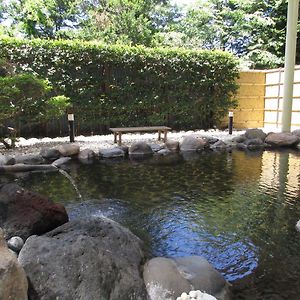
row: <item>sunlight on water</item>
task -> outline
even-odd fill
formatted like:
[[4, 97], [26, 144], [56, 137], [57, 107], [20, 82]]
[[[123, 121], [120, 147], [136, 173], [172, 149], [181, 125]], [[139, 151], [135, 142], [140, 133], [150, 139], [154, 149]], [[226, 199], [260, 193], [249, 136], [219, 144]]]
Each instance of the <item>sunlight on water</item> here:
[[[236, 151], [230, 153], [210, 153], [185, 156], [159, 157], [140, 162], [131, 161], [99, 163], [92, 166], [74, 165], [67, 171], [71, 174], [72, 184], [84, 195], [84, 199], [75, 199], [70, 189], [70, 184], [61, 181], [56, 174], [46, 174], [42, 176], [35, 174], [23, 181], [23, 185], [44, 194], [66, 205], [70, 218], [104, 216], [119, 222], [130, 229], [144, 241], [149, 252], [154, 256], [175, 256], [198, 255], [206, 257], [227, 279], [236, 284], [236, 299], [297, 299], [292, 295], [300, 293], [300, 288], [297, 283], [300, 276], [300, 235], [295, 229], [295, 224], [300, 218], [299, 184], [300, 164], [298, 152], [285, 151], [275, 152], [269, 151], [248, 153]], [[238, 285], [241, 280], [247, 284]]]

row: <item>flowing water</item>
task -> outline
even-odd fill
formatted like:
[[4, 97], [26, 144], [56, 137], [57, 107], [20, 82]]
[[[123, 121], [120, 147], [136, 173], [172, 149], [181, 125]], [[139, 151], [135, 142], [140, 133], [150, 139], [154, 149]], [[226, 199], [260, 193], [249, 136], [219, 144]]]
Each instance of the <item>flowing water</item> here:
[[206, 257], [233, 285], [235, 299], [300, 299], [300, 233], [295, 230], [295, 224], [300, 218], [300, 157], [298, 152], [273, 152], [267, 151], [260, 153], [235, 151], [231, 153], [208, 153], [183, 156], [158, 157], [144, 161], [124, 161], [98, 162], [93, 165], [84, 165], [72, 164], [68, 171], [83, 196], [83, 200], [79, 200], [71, 184], [58, 173], [34, 174], [18, 179], [23, 186], [47, 195], [56, 201], [62, 203], [67, 207], [70, 218], [104, 215], [117, 221], [129, 228], [145, 242], [146, 248], [152, 256], [173, 256], [200, 255]]

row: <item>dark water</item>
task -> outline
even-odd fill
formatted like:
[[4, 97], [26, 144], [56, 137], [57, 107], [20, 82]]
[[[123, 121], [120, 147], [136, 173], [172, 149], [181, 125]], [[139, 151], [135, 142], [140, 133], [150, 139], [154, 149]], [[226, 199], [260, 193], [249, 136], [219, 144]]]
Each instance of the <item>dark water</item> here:
[[173, 156], [166, 158], [156, 158], [141, 162], [126, 161], [105, 163], [97, 163], [93, 165], [71, 165], [68, 171], [73, 178], [83, 196], [84, 202], [79, 202], [69, 181], [60, 174], [52, 173], [44, 174], [38, 173], [19, 179], [24, 186], [47, 195], [56, 201], [66, 205], [71, 218], [103, 215], [111, 218], [128, 227], [144, 241], [149, 252], [155, 256], [173, 256], [200, 255], [205, 257], [232, 283], [236, 299], [300, 299], [300, 234], [294, 228], [300, 216], [299, 186], [300, 162], [297, 152], [280, 152], [246, 153], [237, 151], [232, 153], [208, 153], [190, 157]]

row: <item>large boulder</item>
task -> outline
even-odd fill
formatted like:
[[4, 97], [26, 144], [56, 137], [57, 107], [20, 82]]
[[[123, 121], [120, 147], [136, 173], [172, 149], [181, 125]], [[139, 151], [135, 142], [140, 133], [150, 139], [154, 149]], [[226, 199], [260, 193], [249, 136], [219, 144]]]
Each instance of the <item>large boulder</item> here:
[[169, 140], [165, 142], [165, 147], [171, 151], [174, 152], [178, 152], [179, 150], [179, 142], [177, 141], [171, 140]]
[[51, 161], [53, 161], [57, 159], [61, 156], [60, 151], [59, 153], [58, 149], [52, 148], [44, 148], [40, 151], [40, 155], [45, 159]]
[[117, 223], [106, 218], [87, 220], [73, 220], [42, 236], [31, 236], [26, 242], [19, 255], [19, 260], [24, 268], [32, 286], [29, 296], [33, 293], [39, 299], [103, 299], [117, 300], [121, 299], [144, 300], [148, 299], [144, 283], [141, 274], [141, 268], [144, 257], [141, 248], [141, 241], [129, 231]]
[[206, 140], [200, 137], [192, 136], [186, 136], [183, 140], [180, 146], [180, 150], [183, 152], [188, 151], [200, 151], [208, 147], [209, 147], [209, 142]]
[[254, 129], [247, 129], [245, 133], [245, 137], [248, 139], [260, 139], [263, 143], [267, 135], [263, 130], [256, 128], [252, 128]]
[[107, 149], [103, 149], [99, 150], [99, 155], [101, 158], [105, 158], [109, 159], [114, 158], [123, 158], [125, 156], [125, 152], [120, 148], [118, 147], [114, 147], [116, 148]]
[[5, 184], [0, 190], [0, 227], [2, 227], [5, 233], [7, 239], [14, 236], [19, 236], [24, 239], [33, 234], [42, 234], [51, 230], [63, 224], [69, 220], [64, 206], [54, 203], [46, 197], [27, 190], [15, 184]]
[[284, 147], [293, 146], [299, 142], [299, 137], [291, 133], [286, 132], [283, 132], [279, 133], [269, 133], [264, 142], [272, 146], [277, 147]]
[[132, 156], [150, 156], [153, 154], [153, 150], [152, 149], [146, 142], [141, 141], [139, 142], [133, 143], [130, 147], [128, 151], [129, 155]]
[[292, 131], [292, 134], [298, 136], [300, 139], [300, 129], [295, 129], [297, 130]]
[[15, 163], [18, 164], [26, 164], [33, 165], [44, 164], [45, 162], [44, 158], [40, 155], [30, 154], [27, 154], [23, 155], [17, 155], [15, 158]]
[[244, 143], [249, 150], [255, 150], [264, 148], [264, 143], [261, 138], [255, 138], [251, 139], [247, 139]]
[[0, 154], [0, 165], [11, 165], [15, 164], [15, 158], [14, 158], [10, 156]]
[[191, 257], [166, 258], [158, 257], [147, 262], [144, 268], [144, 280], [151, 300], [175, 300], [183, 293], [192, 290], [199, 290], [204, 291], [220, 300], [230, 299], [228, 284], [221, 274], [214, 269], [205, 258], [197, 256], [189, 256]]
[[27, 296], [28, 284], [25, 272], [24, 270], [18, 262], [16, 256], [8, 249], [4, 237], [4, 233], [0, 227], [0, 299], [7, 300], [11, 299], [12, 300], [27, 300], [28, 298]]
[[60, 153], [63, 156], [67, 156], [65, 157], [71, 156], [75, 156], [79, 154], [80, 150], [80, 149], [79, 145], [75, 144], [65, 144], [58, 146], [57, 149]]
[[83, 149], [85, 150], [80, 151], [78, 155], [78, 159], [82, 162], [93, 161], [96, 155], [94, 151], [90, 149]]

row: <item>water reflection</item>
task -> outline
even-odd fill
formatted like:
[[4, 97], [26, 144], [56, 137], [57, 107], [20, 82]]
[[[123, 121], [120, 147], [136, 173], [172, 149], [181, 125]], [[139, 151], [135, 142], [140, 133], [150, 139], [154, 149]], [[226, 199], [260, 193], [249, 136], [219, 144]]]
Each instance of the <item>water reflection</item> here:
[[[276, 295], [284, 299], [283, 291], [294, 299], [290, 291], [300, 291], [297, 281], [300, 276], [300, 238], [294, 227], [296, 222], [300, 217], [299, 182], [300, 161], [298, 152], [281, 151], [249, 152], [235, 151], [231, 153], [204, 153], [188, 159], [176, 155], [168, 158], [158, 157], [145, 161], [123, 161], [116, 163], [99, 163], [92, 166], [71, 165], [69, 170], [84, 198], [84, 203], [76, 202], [74, 191], [70, 191], [70, 184], [57, 178], [57, 174], [33, 175], [25, 180], [23, 184], [66, 204], [71, 218], [103, 215], [114, 219], [130, 229], [144, 240], [150, 253], [154, 255], [172, 256], [197, 254], [204, 256], [232, 282], [245, 277], [252, 283], [241, 289], [243, 295], [249, 295], [248, 299], [276, 299]], [[240, 295], [238, 299], [247, 299]]]

